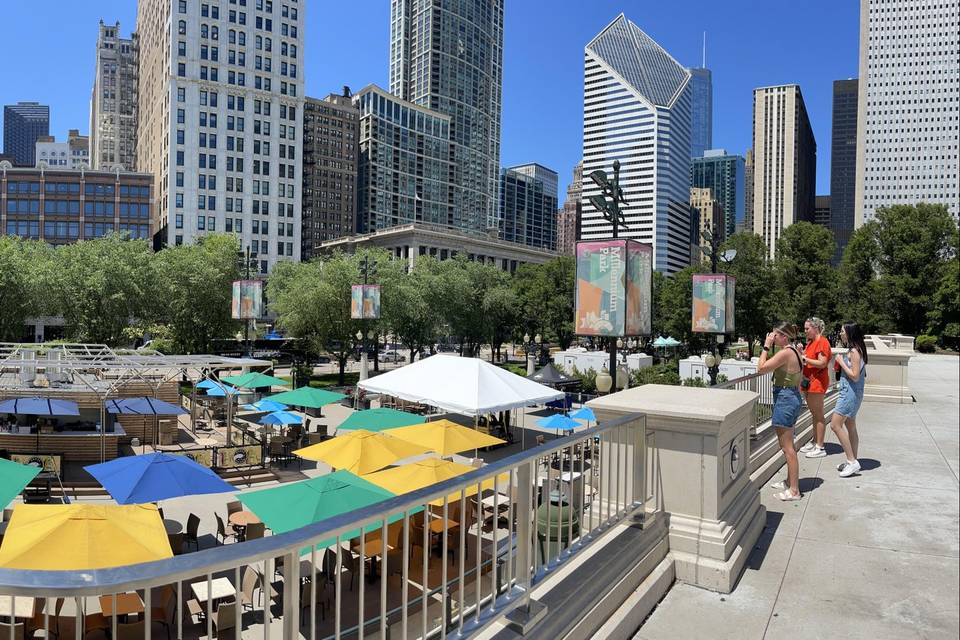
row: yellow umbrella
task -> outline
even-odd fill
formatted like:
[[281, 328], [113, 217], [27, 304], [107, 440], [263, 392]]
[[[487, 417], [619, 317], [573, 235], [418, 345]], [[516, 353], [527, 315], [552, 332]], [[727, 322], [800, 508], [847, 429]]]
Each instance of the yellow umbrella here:
[[156, 505], [98, 505], [75, 503], [67, 505], [41, 505], [21, 504], [16, 507], [0, 547], [0, 567], [18, 569], [47, 570], [84, 570], [114, 567], [168, 558], [173, 554]]
[[307, 459], [321, 461], [337, 469], [344, 469], [358, 475], [374, 472], [400, 460], [428, 452], [427, 448], [394, 438], [383, 433], [377, 433], [364, 430], [357, 430], [344, 435], [294, 451], [295, 455]]
[[[414, 491], [476, 470], [474, 467], [446, 460], [429, 458], [363, 476], [364, 479], [398, 495]], [[498, 478], [498, 488], [501, 492], [509, 488], [509, 473], [503, 473]], [[482, 489], [492, 489], [494, 485], [494, 478], [482, 481]], [[466, 489], [466, 496], [476, 495], [477, 485], [473, 484]], [[448, 503], [460, 499], [460, 491], [448, 496]], [[433, 505], [442, 505], [442, 498], [432, 502]]]
[[474, 429], [462, 426], [449, 420], [444, 419], [437, 421], [391, 429], [389, 434], [394, 437], [427, 447], [443, 456], [447, 456], [462, 452], [505, 443], [504, 440], [482, 433]]

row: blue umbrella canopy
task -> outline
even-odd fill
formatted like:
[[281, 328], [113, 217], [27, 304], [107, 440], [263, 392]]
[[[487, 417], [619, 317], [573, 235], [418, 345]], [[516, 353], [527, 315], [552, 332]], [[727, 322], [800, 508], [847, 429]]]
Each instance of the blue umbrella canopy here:
[[581, 426], [580, 423], [573, 419], [562, 414], [554, 414], [548, 417], [542, 418], [536, 421], [537, 425], [545, 428], [569, 431]]
[[133, 397], [108, 400], [104, 403], [107, 410], [110, 414], [154, 415], [185, 415], [191, 413], [181, 406], [158, 399], [149, 397]]
[[666, 338], [666, 346], [671, 347], [679, 346], [681, 342], [675, 339], [671, 336], [670, 336]]
[[590, 407], [584, 406], [571, 413], [569, 417], [577, 420], [596, 421], [597, 419], [594, 413]]
[[660, 348], [660, 347], [664, 347], [669, 346], [667, 339], [662, 336], [659, 336], [653, 341], [652, 346]]
[[223, 389], [217, 387], [207, 388], [206, 395], [210, 397], [224, 397], [229, 394], [230, 395], [236, 395], [240, 392], [235, 388], [225, 385]]
[[302, 424], [302, 417], [293, 413], [285, 411], [276, 411], [262, 417], [259, 422], [265, 425], [279, 425]]
[[210, 379], [205, 379], [194, 385], [199, 389], [210, 389], [219, 388], [218, 383]]
[[53, 416], [79, 416], [79, 408], [75, 401], [59, 399], [34, 397], [32, 398], [15, 398], [0, 402], [0, 413], [4, 413], [24, 415]]
[[84, 467], [107, 491], [118, 504], [137, 504], [158, 501], [182, 496], [229, 492], [237, 490], [209, 469], [184, 456], [164, 453], [152, 453], [141, 455], [122, 457], [103, 463]]
[[242, 405], [245, 409], [256, 411], [274, 412], [286, 410], [288, 406], [284, 404], [267, 399], [263, 399], [253, 403]]

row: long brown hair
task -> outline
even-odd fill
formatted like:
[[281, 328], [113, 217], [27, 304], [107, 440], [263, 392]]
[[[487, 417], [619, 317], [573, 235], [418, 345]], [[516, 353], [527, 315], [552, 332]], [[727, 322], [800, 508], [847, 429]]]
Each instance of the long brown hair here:
[[782, 321], [775, 326], [774, 330], [784, 334], [792, 341], [797, 339], [798, 329], [796, 325], [786, 321]]

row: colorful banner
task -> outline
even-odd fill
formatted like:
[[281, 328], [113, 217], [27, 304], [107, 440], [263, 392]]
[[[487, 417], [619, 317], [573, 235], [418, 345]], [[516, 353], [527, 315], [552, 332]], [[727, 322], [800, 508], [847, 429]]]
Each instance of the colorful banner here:
[[648, 335], [652, 334], [652, 291], [653, 251], [651, 246], [634, 241], [627, 241], [626, 307], [627, 309], [625, 334], [629, 336]]
[[198, 449], [196, 450], [187, 450], [180, 452], [175, 451], [169, 452], [177, 455], [181, 455], [190, 459], [200, 465], [209, 468], [213, 466], [213, 449]]
[[257, 319], [263, 316], [262, 301], [262, 281], [258, 280], [239, 280], [233, 282], [232, 297], [232, 317], [235, 319]]
[[52, 472], [59, 476], [61, 472], [62, 462], [62, 457], [58, 454], [41, 454], [10, 454], [10, 460], [21, 464], [40, 468], [42, 472]]
[[351, 292], [351, 319], [380, 319], [380, 285], [352, 285]]
[[621, 240], [581, 241], [576, 244], [576, 296], [575, 331], [577, 335], [615, 337], [624, 335], [625, 326], [625, 242]]
[[259, 445], [246, 445], [248, 446], [220, 447], [217, 450], [217, 468], [230, 468], [262, 466], [262, 447]]
[[692, 285], [692, 331], [696, 332], [722, 334], [735, 332], [734, 316], [735, 312], [734, 294], [735, 290], [735, 279], [731, 276], [720, 274], [694, 274]]

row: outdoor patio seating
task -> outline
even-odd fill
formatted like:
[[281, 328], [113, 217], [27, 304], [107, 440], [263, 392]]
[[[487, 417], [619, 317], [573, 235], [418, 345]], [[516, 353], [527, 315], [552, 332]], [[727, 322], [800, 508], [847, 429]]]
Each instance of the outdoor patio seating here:
[[221, 602], [214, 612], [212, 620], [214, 629], [217, 637], [219, 638], [222, 631], [230, 629], [235, 629], [236, 619], [236, 613], [237, 603], [234, 599], [233, 601]]
[[233, 538], [236, 542], [236, 533], [227, 533], [223, 520], [219, 514], [214, 513], [217, 523], [217, 530], [216, 535], [220, 544], [225, 544], [228, 538]]
[[164, 585], [155, 596], [154, 602], [159, 603], [153, 605], [151, 609], [151, 623], [158, 623], [164, 627], [167, 633], [168, 640], [170, 640], [171, 634], [171, 628], [175, 626], [177, 609], [176, 589], [170, 585]]
[[199, 544], [198, 533], [200, 522], [200, 518], [192, 513], [188, 516], [186, 531], [184, 537], [184, 544], [194, 544], [199, 551]]
[[264, 537], [266, 525], [260, 521], [259, 523], [251, 523], [245, 527], [244, 537], [244, 541], [247, 541]]
[[25, 623], [16, 623], [12, 625], [8, 623], [0, 623], [0, 634], [5, 638], [12, 638], [15, 640], [24, 640], [25, 636]]

